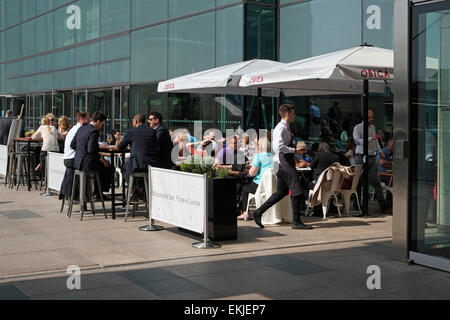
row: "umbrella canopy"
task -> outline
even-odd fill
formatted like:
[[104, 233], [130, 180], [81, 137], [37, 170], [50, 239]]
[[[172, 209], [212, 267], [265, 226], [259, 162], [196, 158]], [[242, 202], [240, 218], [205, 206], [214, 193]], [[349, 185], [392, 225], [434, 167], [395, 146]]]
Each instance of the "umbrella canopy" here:
[[[245, 95], [249, 95], [258, 96], [258, 89], [255, 87], [240, 87], [239, 83], [243, 74], [260, 72], [274, 67], [280, 67], [285, 64], [279, 62], [262, 59], [254, 59], [203, 71], [168, 80], [160, 82], [158, 86], [158, 92], [177, 93], [193, 93], [216, 94]], [[262, 96], [278, 97], [280, 90], [278, 89], [264, 88], [262, 91]]]
[[259, 72], [253, 72], [245, 74], [241, 77], [240, 86], [245, 87], [257, 86], [262, 88], [267, 87], [283, 89], [286, 96], [298, 95], [333, 94], [354, 94], [363, 92], [363, 84], [361, 80], [370, 80], [369, 92], [383, 92], [388, 82], [394, 79], [393, 66], [393, 50], [367, 46], [361, 46], [297, 61], [278, 66]]

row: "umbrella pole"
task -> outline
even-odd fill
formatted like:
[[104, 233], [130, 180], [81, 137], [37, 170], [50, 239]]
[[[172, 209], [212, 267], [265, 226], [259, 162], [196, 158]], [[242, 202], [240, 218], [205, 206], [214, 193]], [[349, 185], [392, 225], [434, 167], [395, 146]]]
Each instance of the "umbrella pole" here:
[[363, 148], [363, 164], [364, 162], [363, 171], [364, 178], [363, 191], [363, 215], [368, 218], [368, 207], [369, 199], [368, 184], [369, 186], [368, 179], [368, 137], [368, 129], [369, 125], [368, 120], [368, 94], [369, 84], [368, 80], [363, 80], [363, 94], [362, 98], [363, 116], [364, 121], [363, 130], [363, 137], [364, 141]]
[[258, 87], [257, 92], [257, 105], [256, 120], [256, 124], [255, 129], [258, 133], [259, 132], [260, 126], [260, 114], [262, 111], [262, 88], [260, 87]]

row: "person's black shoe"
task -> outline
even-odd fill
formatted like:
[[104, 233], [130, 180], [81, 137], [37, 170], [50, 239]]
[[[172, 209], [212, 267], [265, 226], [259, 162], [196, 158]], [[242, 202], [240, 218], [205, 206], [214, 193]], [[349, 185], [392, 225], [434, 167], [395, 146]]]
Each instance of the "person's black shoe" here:
[[313, 228], [312, 226], [303, 224], [304, 223], [294, 222], [292, 226], [292, 229], [299, 229], [308, 230], [312, 230]]
[[264, 228], [264, 226], [261, 222], [261, 218], [262, 214], [258, 211], [260, 210], [257, 210], [253, 212], [253, 219], [255, 222], [260, 228]]

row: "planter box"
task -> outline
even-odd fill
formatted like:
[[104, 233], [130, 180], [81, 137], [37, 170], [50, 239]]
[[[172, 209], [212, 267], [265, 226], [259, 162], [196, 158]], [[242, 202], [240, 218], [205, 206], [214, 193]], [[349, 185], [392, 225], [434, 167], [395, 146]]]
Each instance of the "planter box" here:
[[208, 231], [209, 237], [212, 241], [235, 240], [237, 239], [237, 218], [236, 183], [235, 178], [227, 178], [225, 179], [212, 179], [208, 180]]

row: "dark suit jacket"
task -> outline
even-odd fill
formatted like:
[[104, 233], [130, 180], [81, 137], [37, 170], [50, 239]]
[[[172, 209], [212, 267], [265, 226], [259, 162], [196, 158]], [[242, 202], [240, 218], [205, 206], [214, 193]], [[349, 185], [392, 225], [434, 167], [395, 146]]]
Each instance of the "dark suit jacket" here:
[[75, 169], [80, 170], [87, 171], [94, 170], [98, 170], [101, 157], [99, 151], [99, 146], [98, 142], [99, 134], [98, 130], [91, 124], [88, 124], [81, 127], [77, 132], [74, 138], [71, 143], [71, 148], [76, 151], [74, 161]]
[[7, 144], [8, 140], [9, 133], [11, 125], [13, 121], [13, 118], [7, 117], [3, 117], [5, 118], [0, 119], [0, 144], [5, 145]]
[[311, 169], [314, 169], [313, 178], [315, 180], [319, 177], [322, 172], [335, 162], [339, 162], [339, 156], [335, 154], [328, 152], [320, 152], [315, 155], [313, 160], [311, 164]]
[[129, 145], [131, 145], [130, 158], [127, 164], [127, 173], [131, 173], [136, 171], [136, 169], [147, 169], [148, 165], [159, 167], [160, 165], [160, 151], [155, 130], [144, 125], [139, 126], [139, 127], [128, 130], [126, 135], [118, 147], [120, 149], [124, 149]]
[[173, 148], [173, 144], [167, 127], [165, 125], [161, 124], [158, 128], [155, 129], [156, 131], [157, 140], [159, 145], [160, 151], [160, 159], [161, 167], [164, 168], [168, 169], [172, 168], [174, 164], [173, 163], [171, 159], [171, 153]]

